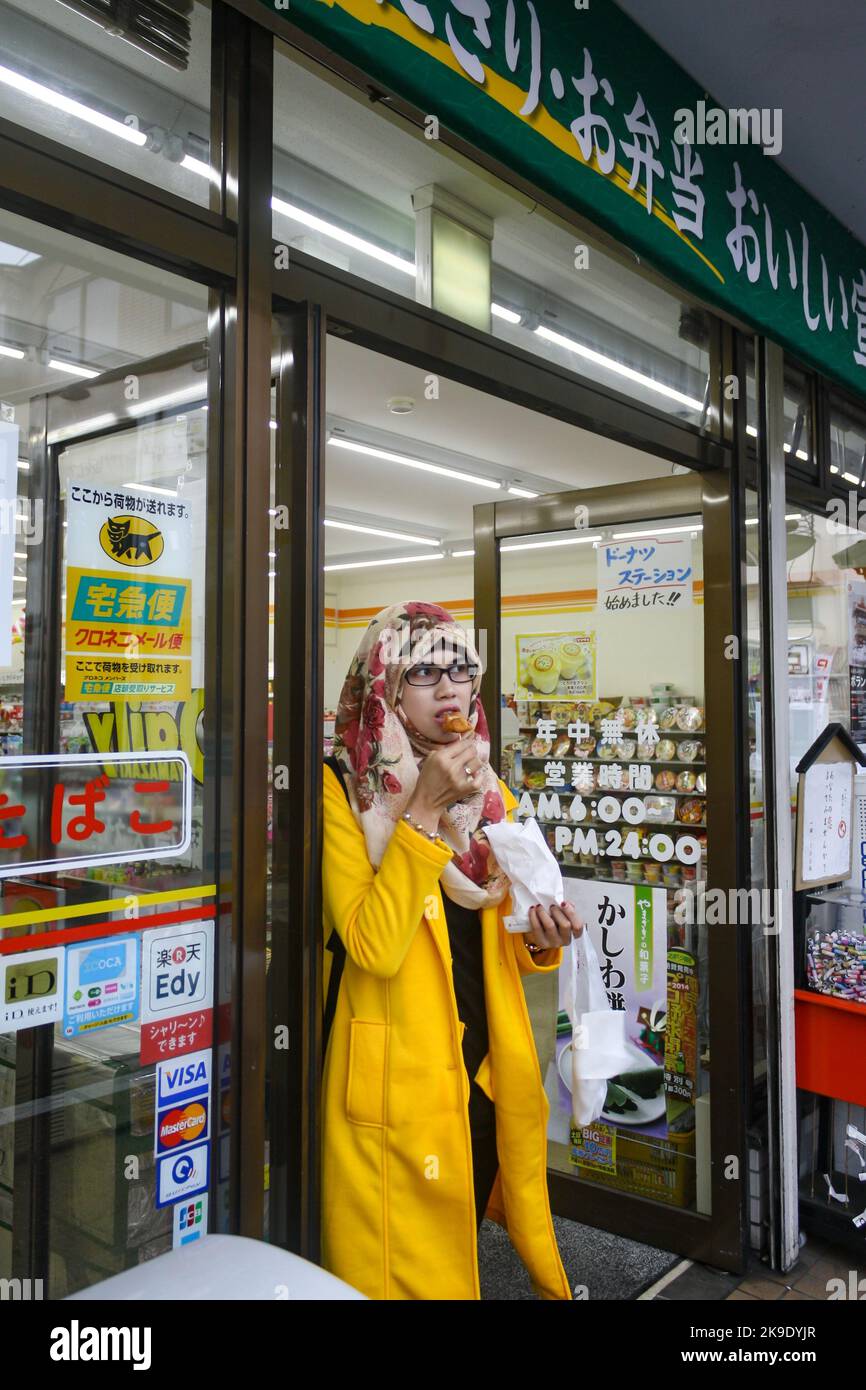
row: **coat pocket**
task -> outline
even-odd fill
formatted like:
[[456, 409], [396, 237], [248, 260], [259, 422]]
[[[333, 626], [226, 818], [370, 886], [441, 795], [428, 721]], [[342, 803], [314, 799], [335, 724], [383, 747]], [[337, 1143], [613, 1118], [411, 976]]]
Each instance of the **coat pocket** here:
[[350, 1039], [346, 1106], [348, 1119], [354, 1123], [380, 1126], [384, 1126], [386, 1119], [386, 1065], [389, 1024], [352, 1018], [350, 1022]]

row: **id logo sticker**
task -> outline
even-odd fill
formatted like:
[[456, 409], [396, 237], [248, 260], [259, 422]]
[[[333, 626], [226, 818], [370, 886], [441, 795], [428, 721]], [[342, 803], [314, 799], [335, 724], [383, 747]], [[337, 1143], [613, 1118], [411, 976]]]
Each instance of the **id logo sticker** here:
[[0, 957], [0, 1033], [14, 1032], [20, 1029], [59, 1021], [63, 1014], [64, 949], [60, 947], [52, 950], [33, 950]]

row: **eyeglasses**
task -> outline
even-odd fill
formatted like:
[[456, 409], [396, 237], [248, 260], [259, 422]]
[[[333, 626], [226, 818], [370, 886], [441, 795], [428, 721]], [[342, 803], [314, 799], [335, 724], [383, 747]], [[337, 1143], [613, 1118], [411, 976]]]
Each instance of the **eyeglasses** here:
[[466, 683], [474, 680], [478, 673], [479, 667], [475, 664], [463, 662], [456, 662], [447, 668], [436, 665], [420, 663], [406, 671], [405, 678], [406, 682], [413, 686], [432, 687], [437, 686], [446, 670], [450, 680], [457, 683]]

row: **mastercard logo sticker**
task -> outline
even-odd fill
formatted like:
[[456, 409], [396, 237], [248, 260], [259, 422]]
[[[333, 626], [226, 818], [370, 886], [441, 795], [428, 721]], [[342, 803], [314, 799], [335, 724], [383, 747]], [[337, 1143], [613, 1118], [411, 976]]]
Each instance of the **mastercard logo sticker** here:
[[159, 1151], [172, 1150], [201, 1138], [207, 1127], [207, 1110], [201, 1102], [194, 1101], [182, 1106], [176, 1106], [162, 1113], [159, 1118], [157, 1135]]

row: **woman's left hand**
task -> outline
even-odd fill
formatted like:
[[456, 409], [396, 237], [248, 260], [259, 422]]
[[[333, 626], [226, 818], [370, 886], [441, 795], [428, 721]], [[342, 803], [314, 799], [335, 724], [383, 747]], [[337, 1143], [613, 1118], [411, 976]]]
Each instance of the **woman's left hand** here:
[[529, 909], [530, 932], [524, 934], [526, 939], [534, 945], [550, 949], [567, 946], [573, 938], [580, 937], [586, 924], [579, 917], [573, 904], [565, 900], [561, 905], [553, 904], [548, 911], [537, 905]]

